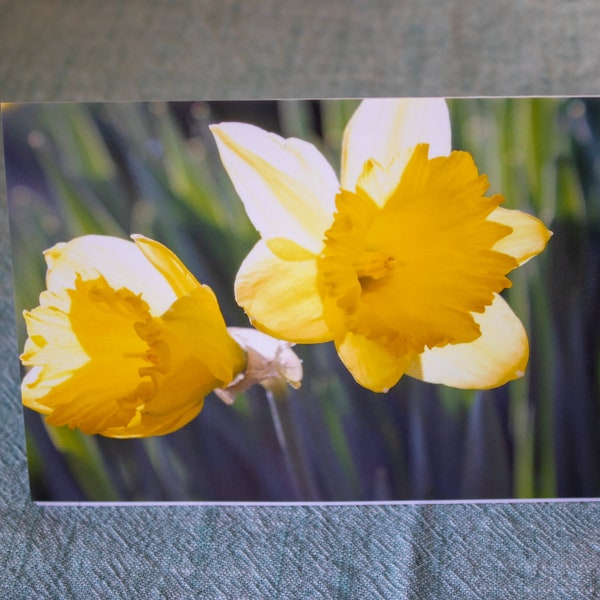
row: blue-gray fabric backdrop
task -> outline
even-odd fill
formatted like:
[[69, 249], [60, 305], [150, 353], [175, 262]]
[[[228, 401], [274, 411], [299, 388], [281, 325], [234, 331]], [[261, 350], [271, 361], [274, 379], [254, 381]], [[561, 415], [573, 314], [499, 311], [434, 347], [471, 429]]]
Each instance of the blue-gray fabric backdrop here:
[[[1, 598], [591, 598], [600, 595], [600, 505], [594, 502], [338, 507], [37, 507], [29, 502], [19, 391], [5, 190], [0, 172], [0, 352], [0, 594]], [[600, 15], [595, 1], [533, 0], [455, 0], [441, 4], [432, 0], [375, 1], [269, 0], [258, 3], [235, 0], [121, 1], [0, 0], [0, 98], [5, 101], [192, 99], [280, 97], [339, 97], [372, 95], [578, 95], [599, 93]]]

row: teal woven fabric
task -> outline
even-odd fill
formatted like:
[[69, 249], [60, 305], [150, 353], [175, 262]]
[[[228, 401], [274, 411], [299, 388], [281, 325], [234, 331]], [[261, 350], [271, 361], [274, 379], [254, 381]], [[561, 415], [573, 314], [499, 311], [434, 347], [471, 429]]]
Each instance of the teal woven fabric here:
[[[10, 250], [3, 172], [0, 184], [0, 434], [0, 597], [5, 598], [448, 598], [594, 598], [600, 594], [600, 503], [592, 502], [354, 506], [208, 507], [195, 506], [131, 507], [37, 507], [29, 501], [11, 278]], [[484, 2], [477, 5], [461, 0], [441, 5], [436, 2], [379, 0], [371, 3], [276, 2], [246, 3], [234, 0], [160, 2], [150, 11], [146, 2], [44, 2], [33, 0], [17, 3], [0, 0], [0, 98], [7, 100], [94, 100], [311, 96], [599, 93], [600, 85], [597, 68], [599, 18], [595, 2]]]

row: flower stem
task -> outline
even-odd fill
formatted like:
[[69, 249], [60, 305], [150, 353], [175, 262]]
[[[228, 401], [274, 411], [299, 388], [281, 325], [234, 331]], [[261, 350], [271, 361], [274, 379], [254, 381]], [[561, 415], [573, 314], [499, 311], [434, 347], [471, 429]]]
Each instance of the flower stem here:
[[265, 388], [267, 397], [278, 441], [283, 454], [294, 492], [295, 499], [301, 501], [315, 500], [315, 490], [296, 435], [292, 425], [292, 418], [287, 388], [283, 385], [271, 385]]

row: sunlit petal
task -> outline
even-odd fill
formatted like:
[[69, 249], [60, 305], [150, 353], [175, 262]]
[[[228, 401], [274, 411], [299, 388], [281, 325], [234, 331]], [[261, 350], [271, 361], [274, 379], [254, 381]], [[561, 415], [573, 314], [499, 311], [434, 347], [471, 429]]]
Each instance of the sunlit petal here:
[[518, 210], [510, 210], [499, 207], [490, 214], [488, 220], [506, 225], [514, 229], [511, 233], [497, 242], [494, 246], [494, 250], [514, 257], [520, 266], [543, 251], [552, 234], [538, 218]]
[[431, 383], [439, 383], [458, 388], [486, 389], [498, 386], [524, 375], [529, 355], [528, 339], [524, 327], [508, 305], [499, 295], [483, 314], [474, 314], [475, 319], [481, 327], [481, 336], [473, 342], [463, 344], [449, 345], [439, 348], [428, 349], [411, 364], [407, 374]]
[[142, 252], [148, 261], [151, 263], [170, 285], [177, 297], [187, 294], [198, 287], [200, 285], [197, 280], [177, 256], [169, 249], [162, 244], [154, 240], [138, 234], [135, 234], [131, 236], [137, 246]]
[[373, 159], [367, 160], [356, 184], [356, 188], [358, 192], [362, 192], [372, 199], [379, 207], [383, 207], [394, 193], [398, 187], [400, 181], [405, 168], [409, 161], [416, 147], [413, 147], [404, 149], [397, 153], [385, 168]]
[[410, 363], [410, 356], [399, 358], [391, 354], [379, 344], [361, 335], [347, 333], [336, 346], [340, 357], [342, 361], [359, 384], [375, 392], [387, 392], [400, 378], [404, 374]]
[[243, 202], [249, 217], [264, 239], [280, 237], [283, 229], [286, 237], [313, 252], [319, 252], [324, 232], [331, 223], [338, 183], [335, 173], [322, 154], [311, 144], [295, 138], [285, 139], [254, 126], [238, 123], [225, 123], [211, 127], [225, 168]]
[[49, 290], [72, 288], [78, 276], [83, 279], [96, 279], [100, 273], [113, 289], [126, 288], [137, 294], [142, 294], [145, 301], [149, 303], [153, 314], [160, 314], [166, 310], [178, 296], [172, 287], [137, 246], [129, 241], [110, 236], [88, 235], [55, 245], [44, 253], [48, 267], [46, 282]]
[[313, 343], [331, 340], [332, 336], [323, 319], [323, 307], [317, 287], [317, 268], [315, 259], [290, 261], [279, 257], [272, 252], [264, 241], [259, 241], [241, 265], [236, 278], [235, 287], [236, 300], [245, 310], [250, 317], [254, 326], [272, 336], [299, 343]]
[[449, 114], [445, 100], [441, 99], [415, 98], [411, 99], [369, 99], [362, 102], [350, 120], [344, 132], [341, 169], [341, 186], [352, 192], [367, 160], [374, 160], [385, 168], [397, 153], [420, 143], [425, 143], [430, 145], [429, 158], [448, 155], [451, 150], [451, 134]]

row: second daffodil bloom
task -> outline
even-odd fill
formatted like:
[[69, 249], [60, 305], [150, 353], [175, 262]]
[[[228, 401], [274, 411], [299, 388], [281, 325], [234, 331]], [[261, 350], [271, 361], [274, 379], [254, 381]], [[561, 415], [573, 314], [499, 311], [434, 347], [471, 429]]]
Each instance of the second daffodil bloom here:
[[79, 427], [84, 433], [119, 438], [144, 437], [169, 433], [187, 424], [201, 411], [205, 395], [216, 388], [226, 386], [243, 372], [246, 362], [245, 353], [229, 334], [213, 292], [198, 281], [169, 249], [154, 240], [138, 235], [133, 236], [133, 242], [112, 237], [91, 235], [58, 244], [44, 253], [48, 265], [47, 290], [40, 295], [40, 306], [24, 314], [29, 335], [21, 358], [24, 365], [31, 367], [21, 384], [24, 405], [45, 415], [49, 425]]
[[363, 100], [344, 131], [339, 181], [326, 159], [312, 144], [293, 138], [287, 140], [245, 123], [223, 123], [212, 127], [222, 161], [252, 221], [262, 237], [244, 261], [236, 278], [236, 297], [256, 328], [292, 343], [319, 343], [333, 340], [342, 361], [360, 384], [374, 391], [387, 391], [403, 374], [460, 388], [491, 388], [523, 375], [528, 359], [528, 341], [523, 326], [499, 293], [511, 284], [506, 274], [543, 250], [551, 234], [539, 220], [523, 212], [501, 208], [502, 195], [484, 196], [489, 186], [487, 177], [479, 174], [470, 153], [451, 151], [450, 119], [443, 99]]

